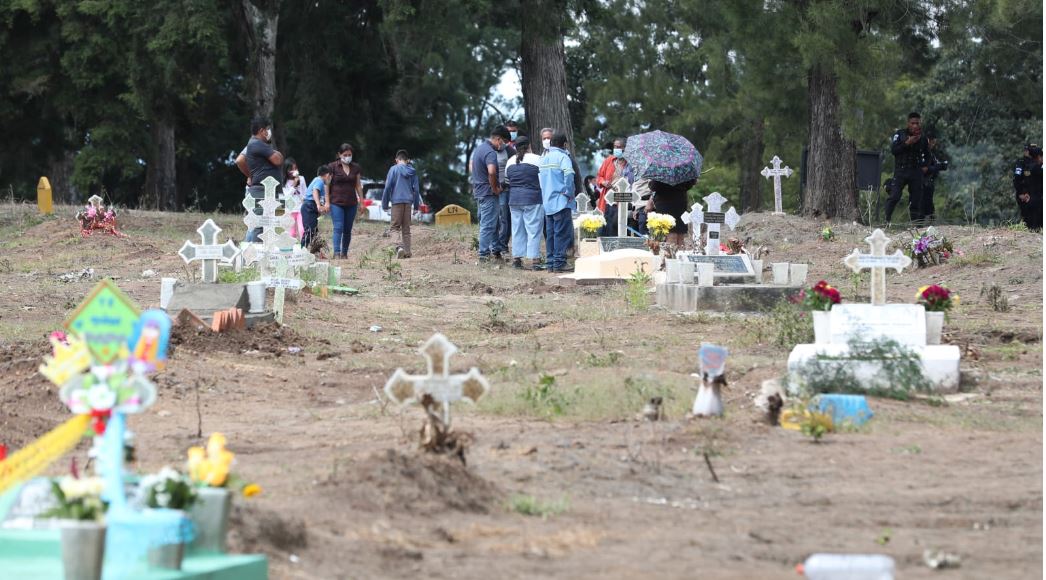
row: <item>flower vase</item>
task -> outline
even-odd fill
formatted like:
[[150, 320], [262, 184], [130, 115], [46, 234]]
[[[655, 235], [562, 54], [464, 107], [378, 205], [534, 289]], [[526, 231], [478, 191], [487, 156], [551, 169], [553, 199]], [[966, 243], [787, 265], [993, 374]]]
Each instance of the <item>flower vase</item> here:
[[944, 320], [944, 312], [939, 312], [931, 311], [926, 313], [926, 323], [927, 345], [941, 345]]
[[815, 344], [828, 344], [831, 342], [830, 335], [830, 311], [811, 311], [814, 329]]
[[65, 580], [101, 580], [105, 546], [106, 528], [104, 524], [91, 520], [67, 520], [62, 522], [61, 531], [61, 552]]
[[166, 544], [148, 549], [148, 562], [150, 567], [174, 570], [181, 570], [185, 547], [185, 543], [176, 543], [172, 544]]
[[192, 551], [218, 553], [224, 553], [226, 548], [226, 539], [229, 516], [231, 511], [232, 495], [226, 488], [204, 487], [197, 490], [197, 498], [189, 512], [189, 516], [195, 527], [195, 538], [190, 547]]

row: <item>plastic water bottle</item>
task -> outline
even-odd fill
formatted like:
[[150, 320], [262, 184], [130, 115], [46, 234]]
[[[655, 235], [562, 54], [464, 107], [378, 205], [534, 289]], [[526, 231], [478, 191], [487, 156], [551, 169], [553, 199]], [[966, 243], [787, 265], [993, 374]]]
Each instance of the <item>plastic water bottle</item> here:
[[802, 572], [808, 580], [894, 580], [895, 563], [891, 557], [880, 555], [850, 554], [812, 554], [802, 565]]

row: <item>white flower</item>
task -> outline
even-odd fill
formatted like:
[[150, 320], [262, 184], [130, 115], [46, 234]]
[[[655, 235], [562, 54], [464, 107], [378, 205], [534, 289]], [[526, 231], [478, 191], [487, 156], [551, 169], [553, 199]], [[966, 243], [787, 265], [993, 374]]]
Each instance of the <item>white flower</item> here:
[[163, 507], [167, 507], [171, 500], [171, 495], [168, 493], [158, 493], [155, 495], [155, 499], [158, 506]]
[[78, 388], [73, 390], [66, 402], [66, 404], [72, 413], [78, 415], [90, 413], [91, 408], [89, 404], [86, 389]]
[[106, 410], [110, 409], [116, 404], [117, 396], [115, 392], [106, 384], [98, 384], [89, 388], [87, 392], [87, 400], [90, 407], [96, 410]]

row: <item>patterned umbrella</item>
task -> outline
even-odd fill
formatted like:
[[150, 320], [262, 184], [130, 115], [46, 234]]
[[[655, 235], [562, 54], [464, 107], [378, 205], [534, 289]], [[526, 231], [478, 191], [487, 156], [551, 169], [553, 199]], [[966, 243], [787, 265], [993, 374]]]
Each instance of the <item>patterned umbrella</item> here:
[[649, 179], [675, 185], [698, 178], [702, 167], [703, 159], [695, 147], [684, 137], [659, 130], [628, 137], [624, 157], [631, 166], [637, 179]]

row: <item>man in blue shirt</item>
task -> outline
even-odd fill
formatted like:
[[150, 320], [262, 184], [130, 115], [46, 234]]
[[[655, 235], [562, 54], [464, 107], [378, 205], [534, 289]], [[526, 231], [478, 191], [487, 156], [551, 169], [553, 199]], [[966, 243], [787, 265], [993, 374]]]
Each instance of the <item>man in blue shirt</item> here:
[[499, 178], [498, 152], [511, 139], [505, 127], [499, 126], [492, 131], [488, 140], [479, 145], [473, 153], [470, 163], [470, 180], [477, 205], [479, 221], [479, 263], [486, 263], [490, 261], [492, 253], [496, 251], [496, 229], [499, 212], [498, 196], [502, 193]]
[[572, 159], [566, 150], [567, 136], [563, 133], [556, 133], [551, 137], [551, 141], [542, 158], [539, 170], [539, 176], [546, 219], [545, 226], [547, 266], [549, 272], [558, 273], [574, 271], [566, 265], [566, 255], [572, 241], [573, 233], [572, 211], [575, 206], [574, 194], [575, 176]]

